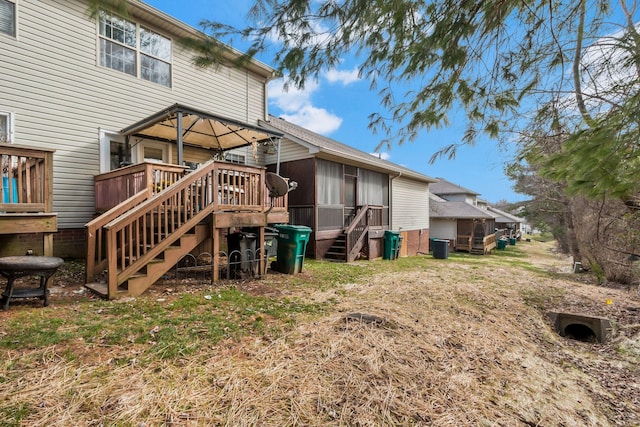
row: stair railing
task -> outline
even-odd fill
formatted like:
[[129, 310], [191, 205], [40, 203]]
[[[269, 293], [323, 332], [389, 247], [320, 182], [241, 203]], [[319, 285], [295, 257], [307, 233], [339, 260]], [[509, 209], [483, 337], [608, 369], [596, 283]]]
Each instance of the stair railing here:
[[241, 210], [251, 209], [258, 211], [264, 210], [262, 188], [264, 184], [264, 170], [210, 161], [169, 187], [104, 226], [107, 231], [106, 238], [108, 265], [108, 295], [115, 295], [119, 286], [140, 270], [188, 231], [214, 211], [228, 209], [233, 206]]
[[87, 231], [86, 235], [87, 239], [87, 254], [85, 270], [85, 283], [89, 283], [94, 282], [99, 274], [106, 269], [108, 263], [106, 245], [106, 234], [107, 230], [103, 227], [107, 224], [151, 197], [151, 190], [148, 188], [139, 192], [135, 195], [117, 205], [85, 225]]
[[483, 242], [483, 250], [485, 254], [489, 253], [492, 249], [496, 247], [497, 242], [495, 232], [484, 237]]
[[355, 260], [363, 245], [365, 239], [368, 234], [368, 231], [373, 212], [368, 205], [362, 206], [345, 231], [346, 241], [346, 249], [347, 263]]

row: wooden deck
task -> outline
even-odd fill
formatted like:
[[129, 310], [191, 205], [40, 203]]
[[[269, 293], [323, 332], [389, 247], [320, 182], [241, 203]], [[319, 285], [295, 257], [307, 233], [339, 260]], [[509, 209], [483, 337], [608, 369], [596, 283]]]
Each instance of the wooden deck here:
[[53, 156], [54, 150], [40, 149], [10, 144], [0, 144], [0, 159], [2, 183], [0, 187], [0, 234], [7, 235], [31, 233], [42, 233], [43, 239], [42, 254], [46, 256], [53, 256], [53, 233], [57, 232], [57, 214], [53, 212], [52, 196], [53, 192]]
[[[96, 208], [106, 211], [87, 225], [87, 284], [94, 283], [102, 272], [107, 271], [106, 297], [111, 298], [124, 294], [137, 295], [143, 292], [178, 261], [196, 247], [209, 241], [213, 257], [212, 276], [214, 281], [218, 280], [221, 230], [233, 227], [255, 227], [260, 229], [260, 242], [264, 242], [264, 227], [268, 224], [288, 222], [287, 196], [270, 200], [265, 184], [265, 169], [211, 161], [192, 171], [174, 166], [151, 163], [131, 166], [96, 177]], [[263, 273], [266, 266], [260, 265], [259, 274]], [[94, 290], [105, 287], [88, 285]]]
[[474, 238], [474, 236], [468, 235], [458, 235], [456, 239], [456, 251], [465, 251], [474, 254], [485, 255], [490, 253], [496, 247], [497, 241], [496, 234], [490, 234], [481, 238]]

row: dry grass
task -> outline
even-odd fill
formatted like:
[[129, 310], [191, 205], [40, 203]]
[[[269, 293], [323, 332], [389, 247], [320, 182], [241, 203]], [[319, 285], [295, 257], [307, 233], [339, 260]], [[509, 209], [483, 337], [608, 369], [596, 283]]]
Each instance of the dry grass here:
[[[624, 288], [595, 286], [586, 277], [561, 273], [571, 263], [549, 251], [551, 245], [533, 242], [519, 245], [530, 257], [511, 260], [506, 256], [470, 257], [433, 260], [429, 257], [415, 258], [415, 268], [384, 272], [390, 262], [372, 261], [382, 272], [353, 282], [320, 287], [313, 279], [313, 268], [307, 269], [308, 286], [287, 287], [288, 276], [269, 280], [273, 296], [294, 294], [305, 301], [333, 301], [323, 314], [300, 314], [295, 317], [295, 326], [283, 335], [254, 334], [224, 341], [188, 357], [138, 362], [144, 345], [118, 346], [87, 345], [81, 341], [38, 349], [20, 348], [6, 352], [0, 362], [0, 425], [60, 426], [119, 426], [292, 425], [583, 426], [640, 425], [640, 350], [637, 327], [640, 304], [638, 293]], [[619, 327], [614, 341], [607, 344], [589, 344], [557, 337], [546, 316], [548, 310], [585, 311], [589, 314], [610, 316]], [[366, 313], [385, 319], [384, 324], [344, 320], [348, 313]], [[45, 316], [50, 309], [39, 308], [33, 314]], [[4, 323], [12, 313], [10, 309], [0, 320]]]

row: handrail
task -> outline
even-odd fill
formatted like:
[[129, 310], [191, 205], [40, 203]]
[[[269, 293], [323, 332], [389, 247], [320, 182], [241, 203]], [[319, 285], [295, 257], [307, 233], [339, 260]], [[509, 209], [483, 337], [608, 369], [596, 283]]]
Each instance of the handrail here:
[[346, 246], [347, 262], [349, 262], [356, 258], [357, 253], [361, 248], [365, 237], [367, 236], [370, 224], [370, 220], [373, 215], [372, 207], [368, 205], [362, 206], [345, 231], [346, 239]]
[[138, 205], [105, 225], [108, 266], [108, 293], [115, 295], [117, 287], [142, 268], [183, 235], [214, 211], [241, 211], [264, 212], [264, 169], [259, 169], [218, 162], [212, 160], [154, 196]]
[[105, 247], [106, 237], [106, 231], [103, 227], [114, 219], [150, 198], [151, 194], [149, 190], [145, 189], [133, 196], [86, 224], [87, 232], [87, 254], [85, 270], [85, 283], [89, 283], [93, 282], [98, 274], [107, 267], [107, 260]]
[[473, 247], [472, 241], [474, 236], [470, 235], [457, 235], [456, 238], [456, 249], [459, 250], [471, 251]]
[[483, 250], [485, 254], [492, 250], [492, 249], [496, 247], [496, 237], [495, 232], [484, 237], [483, 242]]
[[95, 206], [96, 212], [105, 211], [143, 190], [148, 189], [152, 195], [157, 193], [170, 186], [185, 175], [185, 166], [151, 162], [143, 162], [94, 176], [95, 190]]

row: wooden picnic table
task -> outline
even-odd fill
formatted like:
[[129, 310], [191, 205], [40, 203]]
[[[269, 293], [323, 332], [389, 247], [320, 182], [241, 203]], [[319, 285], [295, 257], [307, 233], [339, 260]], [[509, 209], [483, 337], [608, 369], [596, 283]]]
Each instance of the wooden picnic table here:
[[[9, 303], [12, 298], [39, 298], [43, 300], [44, 307], [48, 305], [48, 298], [47, 285], [50, 278], [64, 262], [62, 258], [46, 256], [30, 256], [12, 256], [0, 258], [0, 275], [7, 279], [7, 284], [4, 292], [2, 295], [2, 307], [4, 310], [8, 309]], [[37, 276], [41, 279], [37, 288], [14, 289], [14, 283], [15, 279], [26, 276]]]

